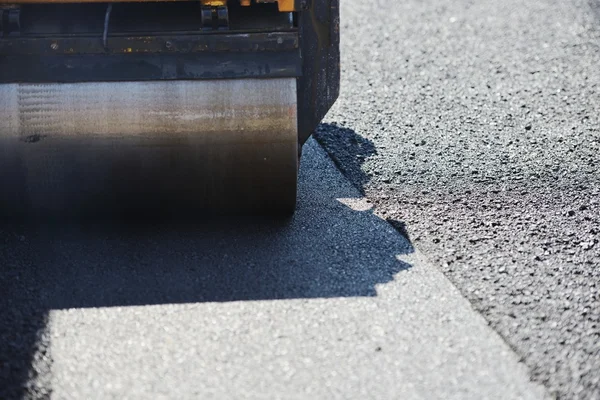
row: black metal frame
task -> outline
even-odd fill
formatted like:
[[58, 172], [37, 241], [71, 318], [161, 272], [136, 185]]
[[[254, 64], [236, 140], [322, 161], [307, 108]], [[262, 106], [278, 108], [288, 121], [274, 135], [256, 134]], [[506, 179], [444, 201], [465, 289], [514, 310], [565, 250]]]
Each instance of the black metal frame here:
[[308, 139], [339, 96], [340, 84], [340, 33], [339, 0], [295, 0], [303, 4], [297, 4], [303, 11], [299, 12], [298, 24], [300, 39], [300, 47], [303, 60], [302, 65], [302, 76], [298, 78], [298, 110], [299, 120], [298, 125], [299, 141], [301, 145]]
[[254, 32], [247, 33], [199, 30], [194, 32], [165, 32], [149, 35], [113, 33], [105, 46], [100, 36], [80, 35], [13, 35], [0, 37], [0, 83], [23, 83], [186, 79], [257, 78], [296, 77], [298, 81], [298, 115], [299, 143], [303, 145], [338, 97], [340, 80], [339, 21], [339, 0], [296, 0], [295, 27], [291, 29], [279, 29], [274, 32]]

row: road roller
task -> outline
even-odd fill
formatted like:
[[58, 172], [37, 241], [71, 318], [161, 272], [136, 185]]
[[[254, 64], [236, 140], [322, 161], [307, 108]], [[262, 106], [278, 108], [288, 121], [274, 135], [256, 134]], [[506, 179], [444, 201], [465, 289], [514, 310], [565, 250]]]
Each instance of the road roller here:
[[54, 216], [105, 216], [203, 215], [216, 213], [292, 215], [296, 207], [298, 171], [302, 147], [338, 97], [340, 72], [339, 33], [339, 0], [0, 0], [0, 215], [10, 218]]

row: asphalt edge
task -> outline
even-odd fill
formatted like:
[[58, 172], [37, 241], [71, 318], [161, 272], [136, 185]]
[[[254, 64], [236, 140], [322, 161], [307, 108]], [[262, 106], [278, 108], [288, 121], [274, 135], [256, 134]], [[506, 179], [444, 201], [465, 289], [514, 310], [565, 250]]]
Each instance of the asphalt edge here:
[[483, 324], [488, 327], [490, 334], [495, 336], [511, 351], [521, 368], [527, 372], [529, 382], [542, 393], [543, 399], [550, 400], [558, 400], [557, 394], [551, 394], [543, 383], [533, 379], [533, 375], [530, 368], [525, 362], [524, 356], [518, 353], [515, 347], [508, 342], [506, 337], [493, 328], [490, 322], [475, 308], [471, 302], [455, 284], [437, 267], [429, 259], [425, 253], [420, 250], [418, 246], [413, 243], [410, 238], [409, 231], [404, 224], [400, 225], [392, 223], [389, 218], [385, 218], [380, 215], [376, 204], [371, 198], [369, 198], [364, 190], [356, 185], [347, 175], [344, 171], [339, 162], [325, 146], [317, 135], [313, 135], [314, 142], [333, 164], [338, 171], [348, 182], [353, 187], [365, 198], [371, 202], [372, 208], [372, 214], [389, 225], [411, 245], [415, 251], [409, 255], [404, 255], [401, 257], [402, 261], [410, 263], [417, 262], [424, 267], [441, 275], [469, 306], [471, 310]]

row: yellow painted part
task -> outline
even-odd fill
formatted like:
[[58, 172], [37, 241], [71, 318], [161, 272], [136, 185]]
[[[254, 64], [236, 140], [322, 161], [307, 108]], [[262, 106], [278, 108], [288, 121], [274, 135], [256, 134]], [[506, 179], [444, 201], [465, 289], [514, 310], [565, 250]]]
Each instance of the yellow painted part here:
[[[278, 7], [280, 12], [291, 12], [295, 11], [295, 4], [294, 6], [295, 1], [293, 0], [260, 0], [257, 2], [262, 3], [276, 2], [278, 3]], [[251, 0], [239, 0], [240, 4], [243, 6], [250, 6], [251, 4]]]
[[[261, 2], [273, 2], [278, 1], [278, 8], [280, 12], [291, 12], [295, 11], [295, 0], [264, 0]], [[223, 6], [227, 4], [227, 0], [200, 0], [201, 4], [205, 6]], [[251, 0], [238, 0], [242, 6], [251, 6]]]
[[278, 0], [278, 7], [280, 12], [291, 12], [295, 11], [295, 7], [294, 6], [295, 1], [293, 0]]
[[201, 4], [204, 6], [209, 6], [216, 7], [225, 6], [227, 2], [227, 0], [200, 0]]

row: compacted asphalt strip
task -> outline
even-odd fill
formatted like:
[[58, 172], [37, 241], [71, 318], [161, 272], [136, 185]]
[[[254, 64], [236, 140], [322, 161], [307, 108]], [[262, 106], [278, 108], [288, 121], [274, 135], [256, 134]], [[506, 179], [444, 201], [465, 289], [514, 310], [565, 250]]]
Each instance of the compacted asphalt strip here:
[[596, 0], [502, 0], [371, 1], [349, 0], [341, 1], [342, 79], [341, 97], [316, 134], [318, 139], [349, 179], [376, 205], [376, 213], [400, 228], [462, 292], [528, 365], [535, 380], [546, 385], [552, 395], [562, 399], [600, 399], [600, 2]]
[[198, 225], [150, 224], [143, 226], [109, 224], [101, 226], [70, 225], [38, 227], [3, 227], [0, 233], [0, 283], [5, 291], [0, 299], [1, 398], [45, 398], [48, 394], [61, 399], [151, 398], [286, 399], [300, 398], [507, 399], [544, 399], [544, 388], [530, 381], [528, 369], [441, 272], [430, 264], [401, 233], [373, 213], [372, 206], [341, 174], [314, 140], [310, 140], [303, 154], [298, 211], [288, 224], [254, 219], [217, 220]]

